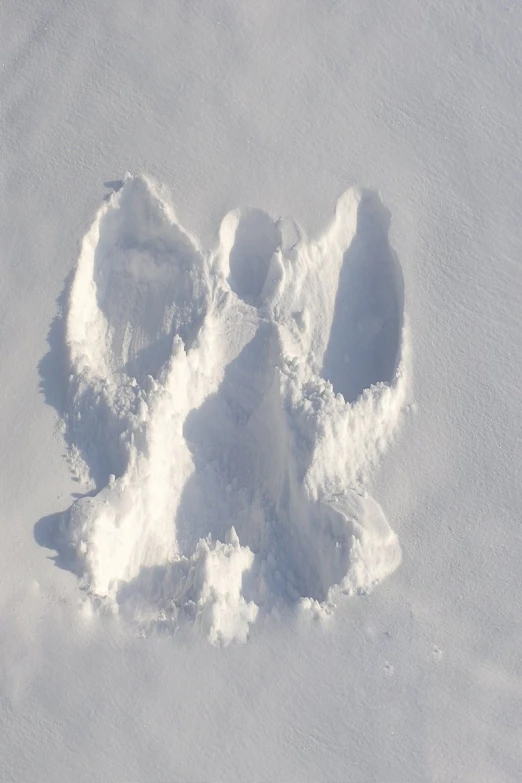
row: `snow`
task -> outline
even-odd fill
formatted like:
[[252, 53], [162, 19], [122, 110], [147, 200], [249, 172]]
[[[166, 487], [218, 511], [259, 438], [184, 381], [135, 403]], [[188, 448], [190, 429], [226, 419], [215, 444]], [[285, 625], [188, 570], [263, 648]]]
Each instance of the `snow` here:
[[0, 210], [2, 405], [0, 608], [0, 778], [7, 780], [520, 780], [521, 774], [520, 466], [522, 457], [520, 398], [522, 275], [520, 267], [520, 5], [515, 3], [327, 2], [216, 2], [6, 3], [0, 8], [1, 53]]
[[[173, 211], [147, 179], [128, 175], [100, 210], [84, 241], [67, 300], [63, 345], [56, 346], [66, 368], [63, 381], [69, 388], [62, 422], [71, 465], [78, 479], [95, 491], [77, 500], [60, 522], [57, 549], [74, 552], [74, 568], [89, 593], [130, 618], [130, 606], [149, 606], [146, 617], [175, 628], [182, 616], [191, 613], [213, 641], [248, 637], [248, 624], [282, 600], [311, 599], [332, 604], [335, 588], [350, 592], [368, 590], [397, 568], [402, 558], [399, 545], [378, 504], [367, 493], [368, 473], [391, 440], [406, 398], [408, 362], [402, 359], [403, 289], [401, 270], [387, 240], [388, 216], [373, 195], [350, 190], [339, 200], [334, 221], [321, 239], [308, 244], [301, 229], [293, 231], [302, 238], [286, 249], [277, 222], [261, 211], [232, 212], [223, 219], [217, 251], [203, 254], [177, 222]], [[224, 622], [230, 633], [216, 632]]]

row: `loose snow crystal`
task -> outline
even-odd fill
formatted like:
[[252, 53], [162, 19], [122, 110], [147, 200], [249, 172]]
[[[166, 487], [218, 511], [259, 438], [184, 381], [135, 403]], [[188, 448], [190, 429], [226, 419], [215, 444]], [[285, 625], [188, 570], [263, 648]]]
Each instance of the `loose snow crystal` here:
[[400, 564], [400, 547], [378, 504], [365, 493], [370, 472], [395, 432], [405, 403], [407, 387], [402, 278], [398, 262], [388, 243], [389, 216], [375, 195], [351, 189], [339, 200], [334, 221], [320, 241], [307, 242], [292, 221], [275, 221], [260, 210], [234, 211], [223, 219], [217, 250], [205, 254], [180, 226], [161, 192], [144, 177], [127, 177], [121, 190], [102, 206], [83, 244], [69, 299], [66, 334], [70, 367], [69, 406], [64, 425], [71, 461], [82, 478], [90, 477], [98, 494], [78, 500], [70, 511], [66, 532], [88, 591], [138, 623], [178, 622], [182, 616], [192, 617], [213, 642], [244, 640], [257, 616], [282, 601], [310, 598], [312, 603], [333, 601], [333, 593], [366, 590], [390, 574]]

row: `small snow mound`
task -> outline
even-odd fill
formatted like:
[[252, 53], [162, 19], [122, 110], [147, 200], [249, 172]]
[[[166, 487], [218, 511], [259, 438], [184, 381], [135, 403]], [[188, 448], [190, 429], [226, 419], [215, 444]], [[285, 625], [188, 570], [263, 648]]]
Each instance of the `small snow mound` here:
[[225, 543], [203, 540], [199, 542], [196, 552], [198, 559], [194, 578], [197, 601], [197, 619], [202, 629], [212, 643], [228, 644], [233, 640], [245, 642], [248, 636], [250, 624], [254, 622], [258, 613], [258, 606], [252, 601], [246, 601], [243, 592], [243, 574], [251, 569], [255, 556], [248, 547], [241, 546], [235, 529], [232, 527], [226, 537]]
[[204, 254], [181, 226], [160, 190], [143, 177], [127, 177], [100, 210], [84, 240], [69, 298], [66, 333], [69, 369], [69, 403], [63, 426], [71, 461], [82, 479], [89, 478], [94, 492], [73, 504], [63, 533], [76, 558], [75, 566], [88, 593], [141, 627], [174, 627], [189, 619], [216, 645], [246, 640], [256, 618], [288, 601], [330, 612], [337, 594], [369, 590], [400, 565], [401, 548], [379, 505], [365, 493], [373, 469], [394, 436], [407, 401], [408, 359], [400, 266], [388, 243], [389, 216], [376, 196], [352, 189], [340, 199], [333, 224], [318, 241], [309, 243], [291, 220], [275, 221], [260, 210], [230, 213], [222, 222], [218, 249]]

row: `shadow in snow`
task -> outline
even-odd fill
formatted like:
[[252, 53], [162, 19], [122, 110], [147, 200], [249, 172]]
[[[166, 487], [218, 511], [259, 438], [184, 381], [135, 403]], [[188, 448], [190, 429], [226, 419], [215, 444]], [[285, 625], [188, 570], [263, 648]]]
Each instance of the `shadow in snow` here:
[[354, 402], [365, 389], [380, 382], [392, 383], [400, 357], [404, 301], [404, 285], [400, 263], [388, 240], [390, 214], [377, 195], [364, 190], [358, 208], [356, 234], [345, 252], [340, 272], [333, 319], [329, 340], [323, 359], [322, 376], [331, 382], [335, 392], [342, 394], [346, 402]]
[[[70, 508], [61, 512], [57, 512], [43, 517], [34, 525], [33, 532], [36, 543], [43, 548], [56, 551], [56, 555], [48, 557], [59, 568], [69, 571], [79, 577], [83, 575], [79, 572], [77, 555], [73, 546], [68, 543], [66, 534], [67, 524]], [[73, 493], [73, 497], [77, 500], [86, 497], [94, 497], [97, 493], [96, 489], [86, 493]]]
[[250, 209], [242, 212], [236, 230], [234, 244], [229, 255], [230, 274], [228, 280], [230, 286], [236, 295], [245, 300], [257, 300], [261, 295], [268, 273], [272, 256], [281, 245], [281, 235], [273, 220], [266, 213], [259, 209]]
[[39, 388], [44, 397], [46, 403], [56, 410], [59, 416], [64, 414], [66, 405], [69, 369], [67, 360], [66, 337], [66, 314], [67, 304], [74, 274], [74, 270], [67, 276], [64, 288], [56, 300], [57, 312], [50, 325], [47, 336], [48, 351], [42, 358], [38, 364]]
[[105, 188], [111, 189], [109, 190], [111, 191], [104, 196], [104, 201], [109, 201], [109, 200], [114, 192], [118, 192], [122, 188], [124, 184], [124, 180], [119, 179], [117, 180], [110, 180], [103, 183]]
[[[264, 484], [268, 467], [266, 463], [267, 445], [260, 436], [257, 420], [274, 384], [276, 369], [280, 361], [279, 337], [276, 325], [262, 321], [253, 337], [236, 358], [228, 364], [218, 391], [207, 398], [200, 407], [189, 412], [182, 431], [194, 459], [195, 472], [185, 487], [181, 497], [176, 523], [178, 542], [182, 551], [191, 552], [200, 538], [211, 534], [213, 539], [225, 540], [226, 533], [233, 524], [237, 526], [242, 543], [259, 546], [260, 542], [241, 538], [241, 515], [248, 512], [250, 516], [250, 533], [254, 528], [253, 520], [256, 486]], [[272, 417], [267, 419], [262, 438], [271, 438]], [[272, 467], [276, 462], [277, 456], [275, 448], [270, 455]], [[212, 503], [208, 504], [208, 497], [212, 497]]]

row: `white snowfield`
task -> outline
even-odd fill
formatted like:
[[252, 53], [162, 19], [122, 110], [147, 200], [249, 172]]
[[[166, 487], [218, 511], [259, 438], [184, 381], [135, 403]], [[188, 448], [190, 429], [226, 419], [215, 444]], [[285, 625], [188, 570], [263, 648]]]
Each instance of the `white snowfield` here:
[[128, 175], [100, 210], [84, 241], [68, 297], [65, 334], [69, 369], [68, 405], [63, 425], [71, 463], [80, 480], [92, 480], [96, 493], [76, 501], [62, 524], [63, 546], [72, 545], [84, 588], [144, 628], [156, 625], [175, 627], [182, 618], [191, 618], [212, 641], [246, 640], [252, 622], [284, 601], [332, 609], [339, 594], [366, 591], [396, 569], [401, 559], [401, 548], [378, 503], [367, 494], [369, 475], [397, 429], [406, 400], [408, 359], [402, 272], [388, 240], [389, 216], [377, 197], [369, 192], [349, 190], [338, 202], [334, 220], [319, 240], [309, 242], [291, 219], [274, 220], [259, 209], [237, 210], [223, 218], [217, 250], [205, 253], [179, 224], [167, 199], [148, 179]]
[[0, 0], [0, 783], [152, 783], [208, 781], [231, 783], [520, 783], [522, 779], [522, 220], [522, 0]]

